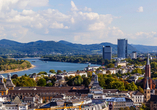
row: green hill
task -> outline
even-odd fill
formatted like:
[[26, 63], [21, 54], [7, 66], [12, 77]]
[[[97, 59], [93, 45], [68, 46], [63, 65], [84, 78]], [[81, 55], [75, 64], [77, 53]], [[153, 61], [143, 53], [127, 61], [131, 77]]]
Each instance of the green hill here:
[[[70, 42], [64, 41], [63, 40], [58, 42], [52, 41], [44, 41], [40, 40], [40, 41], [26, 43], [22, 43], [10, 40], [5, 39], [1, 39], [3, 40], [0, 40], [0, 54], [27, 54], [40, 55], [57, 54], [62, 54], [71, 55], [76, 54], [74, 55], [83, 54], [101, 54], [102, 52], [102, 46], [107, 46], [107, 45], [112, 47], [112, 51], [113, 53], [117, 53], [117, 45], [113, 44], [107, 42], [98, 44], [92, 44], [88, 45], [76, 44]], [[128, 51], [129, 53], [133, 51], [137, 51], [133, 46], [129, 45], [128, 46]]]

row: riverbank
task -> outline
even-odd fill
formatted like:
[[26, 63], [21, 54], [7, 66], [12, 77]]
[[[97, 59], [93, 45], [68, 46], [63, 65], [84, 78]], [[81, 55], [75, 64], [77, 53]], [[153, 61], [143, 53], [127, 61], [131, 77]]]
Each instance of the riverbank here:
[[0, 72], [0, 74], [11, 73], [23, 71], [31, 69], [37, 67], [34, 65], [32, 63], [30, 68], [28, 68], [19, 70], [19, 69], [12, 70], [8, 70]]

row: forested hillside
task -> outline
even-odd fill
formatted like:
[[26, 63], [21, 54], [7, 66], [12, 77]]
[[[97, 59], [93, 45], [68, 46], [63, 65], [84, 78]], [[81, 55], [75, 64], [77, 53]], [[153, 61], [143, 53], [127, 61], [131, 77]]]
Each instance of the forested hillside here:
[[0, 58], [0, 71], [13, 70], [17, 69], [20, 70], [24, 69], [29, 68], [31, 67], [31, 63], [28, 61], [22, 60], [8, 59], [4, 58]]
[[[28, 55], [43, 55], [56, 54], [73, 55], [77, 55], [84, 54], [82, 55], [89, 54], [101, 54], [102, 52], [102, 46], [106, 46], [107, 45], [112, 47], [112, 51], [113, 53], [117, 53], [117, 45], [109, 43], [93, 44], [88, 45], [76, 44], [65, 41], [61, 41], [57, 42], [53, 41], [40, 41], [25, 43], [21, 43], [14, 41], [3, 39], [4, 40], [0, 40], [0, 54], [2, 55], [11, 54], [15, 55], [19, 54]], [[128, 45], [128, 52], [131, 53], [132, 51], [136, 51], [136, 49], [130, 45]]]

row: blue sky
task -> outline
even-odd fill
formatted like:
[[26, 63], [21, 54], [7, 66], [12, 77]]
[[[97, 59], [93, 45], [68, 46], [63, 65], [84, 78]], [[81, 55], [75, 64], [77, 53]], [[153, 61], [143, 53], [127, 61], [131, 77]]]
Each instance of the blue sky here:
[[75, 43], [88, 44], [96, 43], [109, 42], [116, 44], [118, 38], [127, 38], [130, 44], [156, 45], [157, 39], [157, 7], [156, 8], [157, 0], [96, 0], [72, 0], [74, 1], [68, 0], [0, 0], [0, 39], [8, 39], [17, 41], [22, 42], [28, 42], [40, 40], [44, 40], [46, 41], [51, 40], [55, 41], [64, 40]]

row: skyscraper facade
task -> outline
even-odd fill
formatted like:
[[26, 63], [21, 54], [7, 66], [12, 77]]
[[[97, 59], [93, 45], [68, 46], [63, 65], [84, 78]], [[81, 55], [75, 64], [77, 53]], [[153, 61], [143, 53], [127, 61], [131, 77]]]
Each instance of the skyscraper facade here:
[[134, 59], [137, 59], [137, 52], [135, 51], [133, 51], [131, 56], [133, 60]]
[[118, 47], [117, 48], [118, 58], [127, 58], [127, 46], [128, 42], [127, 44], [127, 39], [118, 39]]
[[111, 60], [112, 58], [112, 47], [110, 46], [106, 46], [104, 47], [103, 45], [103, 59], [107, 60]]

